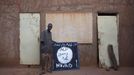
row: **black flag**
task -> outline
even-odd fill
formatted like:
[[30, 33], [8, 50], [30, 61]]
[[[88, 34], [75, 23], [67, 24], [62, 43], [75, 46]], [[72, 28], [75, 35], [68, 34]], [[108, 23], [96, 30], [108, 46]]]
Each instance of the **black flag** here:
[[61, 70], [66, 70], [75, 69], [79, 69], [80, 65], [79, 61], [79, 57], [78, 53], [79, 55], [77, 45], [78, 45], [77, 42], [62, 42], [60, 43], [55, 43], [53, 46], [54, 49], [53, 50], [54, 64], [54, 68], [53, 69], [54, 71]]

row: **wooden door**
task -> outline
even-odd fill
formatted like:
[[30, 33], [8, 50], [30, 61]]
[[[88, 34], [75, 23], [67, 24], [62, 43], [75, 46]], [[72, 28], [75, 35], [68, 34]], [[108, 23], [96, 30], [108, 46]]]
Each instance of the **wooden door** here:
[[112, 44], [113, 46], [113, 48], [115, 55], [118, 65], [119, 65], [119, 60], [118, 45], [118, 36], [117, 38], [118, 34], [118, 25], [117, 21], [118, 23], [117, 18], [117, 16], [111, 15], [106, 16], [108, 15], [101, 15], [103, 16], [99, 15], [98, 18], [98, 39], [99, 45], [98, 43], [99, 53], [99, 62], [103, 68], [109, 67], [111, 66], [108, 54], [108, 52], [107, 48], [108, 44]]

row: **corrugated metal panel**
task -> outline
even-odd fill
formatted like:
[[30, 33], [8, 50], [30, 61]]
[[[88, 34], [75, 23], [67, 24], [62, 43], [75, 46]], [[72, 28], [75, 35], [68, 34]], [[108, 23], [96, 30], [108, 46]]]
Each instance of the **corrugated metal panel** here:
[[93, 25], [92, 20], [93, 22], [92, 17], [92, 13], [47, 13], [46, 16], [46, 26], [48, 23], [52, 23], [53, 25], [52, 34], [53, 32], [53, 40], [57, 41], [58, 42], [72, 42], [87, 43], [92, 43], [92, 30], [93, 26], [92, 28]]

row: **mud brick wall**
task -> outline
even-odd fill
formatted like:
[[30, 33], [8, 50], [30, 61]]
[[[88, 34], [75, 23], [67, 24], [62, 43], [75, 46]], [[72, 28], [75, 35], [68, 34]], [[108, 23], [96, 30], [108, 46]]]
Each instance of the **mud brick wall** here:
[[134, 66], [134, 59], [133, 61], [134, 53], [134, 0], [0, 0], [0, 66], [13, 66], [20, 65], [19, 62], [19, 13], [31, 12], [33, 13], [37, 12], [40, 13], [41, 17], [41, 29], [42, 31], [45, 26], [45, 14], [48, 12], [92, 12], [93, 14], [93, 43], [91, 44], [79, 44], [80, 56], [80, 60], [81, 66], [97, 66], [97, 19], [96, 21], [98, 12], [105, 13], [117, 13], [119, 16], [119, 33], [118, 37], [119, 47], [119, 51], [120, 65], [123, 66]]

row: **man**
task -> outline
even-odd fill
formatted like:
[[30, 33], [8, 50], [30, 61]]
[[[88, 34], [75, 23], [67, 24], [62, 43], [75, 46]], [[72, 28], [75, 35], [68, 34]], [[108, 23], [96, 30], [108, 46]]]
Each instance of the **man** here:
[[41, 40], [40, 41], [41, 45], [40, 43], [41, 47], [41, 61], [42, 73], [40, 74], [45, 74], [47, 72], [52, 72], [53, 64], [53, 50], [52, 45], [54, 42], [52, 39], [51, 31], [52, 27], [52, 25], [50, 22], [47, 27], [47, 30], [44, 30], [41, 34], [41, 39], [40, 37]]

